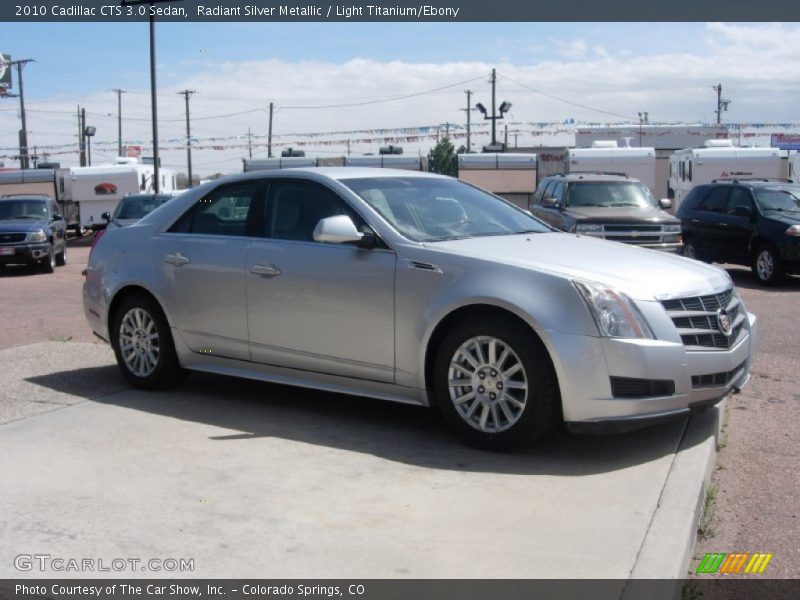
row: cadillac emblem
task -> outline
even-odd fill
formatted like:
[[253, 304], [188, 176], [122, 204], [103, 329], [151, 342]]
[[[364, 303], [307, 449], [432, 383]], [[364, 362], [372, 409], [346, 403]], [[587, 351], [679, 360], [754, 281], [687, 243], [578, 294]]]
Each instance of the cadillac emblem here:
[[724, 308], [720, 308], [717, 312], [717, 319], [719, 330], [727, 337], [731, 336], [732, 330], [732, 322], [729, 314]]

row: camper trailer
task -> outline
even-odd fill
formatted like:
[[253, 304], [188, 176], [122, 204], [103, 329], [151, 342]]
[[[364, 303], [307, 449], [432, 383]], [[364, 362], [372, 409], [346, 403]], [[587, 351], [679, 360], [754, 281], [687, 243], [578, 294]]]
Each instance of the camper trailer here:
[[458, 178], [500, 196], [526, 210], [537, 186], [537, 154], [507, 153], [492, 153], [470, 154], [458, 154]]
[[735, 147], [730, 140], [707, 140], [703, 148], [692, 148], [676, 151], [670, 159], [670, 166], [668, 196], [673, 199], [674, 210], [678, 209], [682, 200], [695, 185], [709, 183], [715, 180], [751, 179], [760, 178], [772, 179], [781, 177], [781, 164], [780, 149], [765, 147]]
[[418, 171], [424, 170], [424, 163], [422, 157], [395, 155], [374, 155], [370, 156], [345, 157], [345, 166], [360, 167], [388, 168], [405, 170]]
[[[101, 216], [106, 212], [112, 213], [119, 200], [129, 194], [155, 192], [154, 181], [154, 166], [150, 164], [142, 164], [136, 158], [119, 157], [115, 164], [86, 167], [73, 167], [68, 169], [65, 178], [64, 199], [77, 205], [79, 217], [79, 226], [84, 229], [99, 229], [105, 226], [106, 222]], [[174, 172], [166, 169], [159, 169], [160, 185], [159, 192], [170, 193], [176, 189]]]
[[659, 197], [656, 191], [656, 155], [654, 147], [619, 147], [616, 141], [593, 141], [591, 148], [573, 148], [567, 150], [567, 169], [569, 173], [589, 172], [621, 174], [639, 180], [647, 186], [655, 197]]
[[0, 172], [0, 196], [23, 195], [44, 195], [56, 201], [59, 205], [65, 220], [65, 226], [80, 233], [80, 225], [77, 205], [65, 198], [65, 191], [67, 170], [59, 168], [40, 168], [23, 170], [13, 169]]

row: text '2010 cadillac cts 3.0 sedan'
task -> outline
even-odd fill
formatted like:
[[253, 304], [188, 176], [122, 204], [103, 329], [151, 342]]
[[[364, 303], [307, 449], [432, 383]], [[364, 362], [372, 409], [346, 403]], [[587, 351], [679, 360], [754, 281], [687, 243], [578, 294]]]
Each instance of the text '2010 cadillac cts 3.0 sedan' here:
[[449, 177], [382, 169], [324, 168], [245, 173], [202, 185], [165, 204], [133, 226], [108, 231], [91, 252], [84, 287], [85, 314], [95, 333], [112, 344], [122, 373], [136, 387], [157, 388], [177, 383], [184, 368], [437, 407], [451, 426], [475, 444], [500, 450], [539, 438], [563, 421], [577, 430], [619, 430], [659, 421], [712, 405], [747, 382], [755, 347], [756, 318], [746, 311], [726, 271], [691, 260], [596, 239], [558, 232], [501, 199]]

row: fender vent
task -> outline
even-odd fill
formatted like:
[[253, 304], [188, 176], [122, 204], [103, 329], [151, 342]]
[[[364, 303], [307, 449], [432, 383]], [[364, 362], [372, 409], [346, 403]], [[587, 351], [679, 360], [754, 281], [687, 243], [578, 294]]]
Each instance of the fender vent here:
[[422, 261], [407, 260], [406, 262], [410, 268], [434, 272], [441, 273], [441, 269], [437, 266], [431, 263], [421, 262]]

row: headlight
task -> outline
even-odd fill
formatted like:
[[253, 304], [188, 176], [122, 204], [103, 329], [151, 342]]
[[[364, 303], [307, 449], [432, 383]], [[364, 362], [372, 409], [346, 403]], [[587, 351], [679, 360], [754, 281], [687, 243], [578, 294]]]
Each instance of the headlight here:
[[790, 236], [796, 237], [800, 237], [800, 225], [792, 225], [785, 231], [785, 235]]
[[599, 224], [582, 223], [578, 223], [575, 228], [576, 233], [601, 232], [603, 231], [603, 225]]
[[47, 238], [43, 230], [39, 230], [37, 231], [31, 232], [27, 234], [26, 239], [27, 242], [46, 242]]
[[664, 225], [664, 227], [663, 231], [666, 233], [681, 233], [682, 229], [682, 225], [679, 223], [677, 224], [670, 224]]
[[585, 281], [573, 281], [573, 284], [583, 297], [587, 304], [594, 318], [601, 336], [616, 338], [641, 338], [651, 339], [655, 337], [652, 332], [644, 317], [629, 298], [613, 289], [601, 284]]

